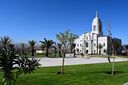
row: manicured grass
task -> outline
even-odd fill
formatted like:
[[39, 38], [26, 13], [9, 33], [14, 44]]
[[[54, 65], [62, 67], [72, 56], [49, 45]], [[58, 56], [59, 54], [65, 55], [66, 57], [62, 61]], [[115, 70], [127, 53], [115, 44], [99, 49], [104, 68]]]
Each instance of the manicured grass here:
[[[56, 74], [60, 69], [60, 67], [46, 67], [37, 69], [33, 74], [21, 75], [16, 83], [18, 83], [15, 85], [121, 85], [126, 82], [128, 82], [128, 62], [122, 62], [114, 64], [116, 65], [115, 67], [116, 71], [118, 71], [117, 75], [111, 76], [113, 75], [107, 74], [107, 72], [111, 72], [111, 64], [107, 63], [103, 64], [95, 64], [81, 65], [65, 66], [65, 73], [62, 77], [62, 75], [58, 75]], [[3, 85], [1, 84], [2, 76], [0, 76], [0, 77], [0, 85]], [[2, 75], [1, 73], [0, 75]]]

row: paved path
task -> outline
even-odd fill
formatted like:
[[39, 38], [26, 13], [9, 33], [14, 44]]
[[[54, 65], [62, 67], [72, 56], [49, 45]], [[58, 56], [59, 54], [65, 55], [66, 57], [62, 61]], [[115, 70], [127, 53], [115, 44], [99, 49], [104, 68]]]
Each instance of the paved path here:
[[[107, 63], [108, 62], [107, 58], [98, 58], [92, 57], [94, 58], [65, 58], [65, 65], [72, 65], [83, 64], [87, 64], [100, 63]], [[39, 63], [41, 64], [41, 67], [55, 66], [61, 66], [62, 62], [62, 58], [39, 58], [41, 59]], [[116, 58], [115, 60], [116, 62], [123, 61], [128, 61], [128, 59], [126, 58]], [[111, 60], [112, 62], [112, 59]]]

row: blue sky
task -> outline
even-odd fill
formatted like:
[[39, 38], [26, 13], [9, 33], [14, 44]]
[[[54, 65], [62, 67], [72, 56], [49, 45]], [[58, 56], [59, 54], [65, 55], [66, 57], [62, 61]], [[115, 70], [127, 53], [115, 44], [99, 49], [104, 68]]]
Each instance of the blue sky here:
[[52, 39], [56, 41], [56, 34], [57, 34], [66, 30], [69, 29], [74, 33], [78, 35], [80, 35], [85, 32], [91, 31], [91, 25], [92, 21], [95, 16], [96, 9], [98, 12], [98, 14], [101, 19], [103, 26], [103, 31], [107, 36], [107, 26], [108, 22], [111, 22], [111, 30], [114, 37], [116, 37], [121, 38], [123, 43], [128, 43], [128, 10], [128, 4], [127, 6], [128, 1], [126, 0], [0, 0], [0, 37], [3, 36], [8, 36], [12, 38], [14, 42], [26, 42], [33, 39], [37, 41], [42, 40], [45, 36], [45, 38]]

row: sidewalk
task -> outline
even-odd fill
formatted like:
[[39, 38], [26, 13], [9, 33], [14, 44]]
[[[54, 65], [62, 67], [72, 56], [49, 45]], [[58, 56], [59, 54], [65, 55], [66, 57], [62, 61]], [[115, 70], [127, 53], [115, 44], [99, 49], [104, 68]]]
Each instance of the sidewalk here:
[[[92, 58], [65, 58], [65, 65], [73, 65], [84, 64], [88, 64], [101, 63], [108, 63], [108, 59], [106, 58], [102, 58], [94, 57]], [[62, 58], [40, 58], [39, 57], [40, 61], [39, 63], [41, 64], [41, 67], [55, 66], [61, 66], [62, 62]], [[115, 62], [124, 61], [128, 61], [128, 59], [126, 58], [117, 58], [116, 57]], [[111, 60], [112, 62], [112, 59]]]

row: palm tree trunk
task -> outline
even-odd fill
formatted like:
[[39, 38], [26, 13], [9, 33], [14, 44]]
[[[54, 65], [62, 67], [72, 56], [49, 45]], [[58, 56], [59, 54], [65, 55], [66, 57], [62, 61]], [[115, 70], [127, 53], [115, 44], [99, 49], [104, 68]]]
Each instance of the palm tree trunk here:
[[48, 58], [49, 55], [49, 51], [47, 47], [46, 49], [46, 55]]
[[34, 48], [32, 48], [32, 56], [34, 56]]

